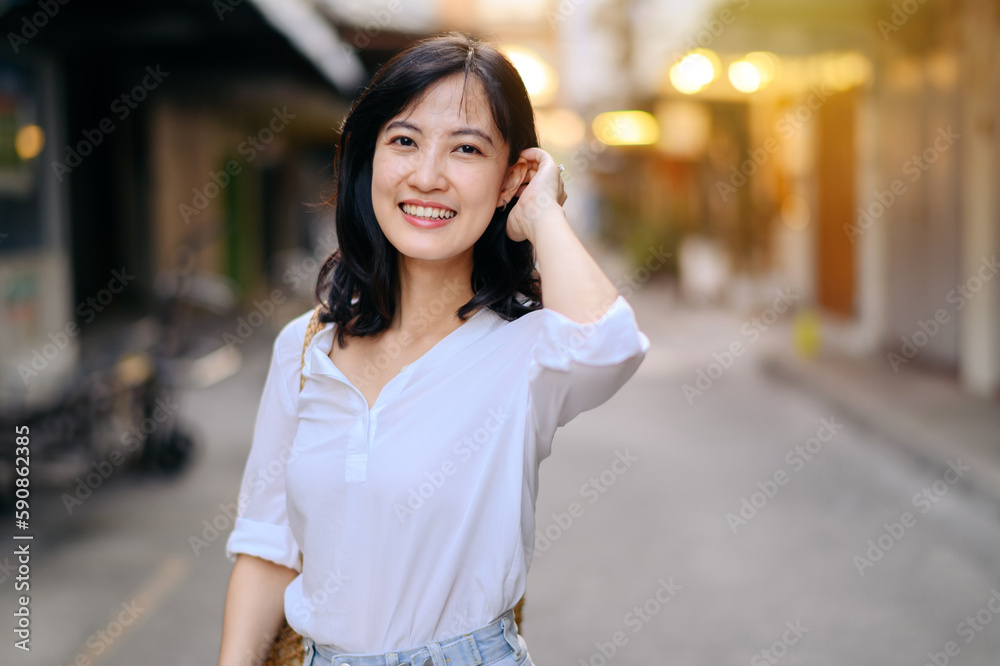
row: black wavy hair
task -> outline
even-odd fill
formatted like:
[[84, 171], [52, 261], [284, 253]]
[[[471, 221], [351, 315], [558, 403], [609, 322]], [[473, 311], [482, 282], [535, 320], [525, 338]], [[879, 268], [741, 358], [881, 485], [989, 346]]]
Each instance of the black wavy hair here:
[[[472, 76], [482, 84], [496, 127], [509, 146], [508, 166], [513, 165], [524, 149], [538, 146], [531, 104], [521, 78], [509, 59], [494, 47], [466, 34], [452, 33], [419, 41], [385, 63], [353, 104], [343, 123], [334, 161], [334, 191], [327, 203], [335, 205], [335, 224], [339, 246], [321, 266], [315, 292], [321, 304], [320, 323], [336, 322], [337, 342], [342, 349], [347, 335], [360, 337], [377, 335], [390, 325], [397, 308], [395, 291], [398, 287], [397, 252], [382, 231], [375, 216], [371, 197], [373, 156], [378, 135], [387, 122], [417, 101], [431, 85], [452, 74], [463, 73], [467, 87]], [[535, 268], [535, 252], [529, 241], [515, 242], [506, 235], [507, 214], [516, 202], [516, 197], [509, 205], [496, 210], [487, 228], [474, 245], [471, 286], [474, 296], [455, 311], [463, 321], [477, 308], [488, 307], [509, 321], [542, 307], [540, 277]]]

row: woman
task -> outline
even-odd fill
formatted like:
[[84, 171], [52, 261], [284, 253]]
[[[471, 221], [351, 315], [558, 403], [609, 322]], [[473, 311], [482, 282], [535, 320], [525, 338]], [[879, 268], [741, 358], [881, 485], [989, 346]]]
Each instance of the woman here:
[[283, 614], [305, 642], [307, 666], [532, 664], [510, 611], [523, 594], [534, 543], [534, 513], [539, 463], [548, 456], [556, 428], [610, 398], [636, 370], [650, 345], [628, 305], [577, 239], [564, 215], [561, 169], [537, 144], [530, 102], [516, 70], [500, 52], [467, 36], [451, 35], [420, 42], [388, 62], [358, 99], [344, 123], [336, 161], [336, 227], [340, 246], [322, 268], [316, 294], [325, 306], [317, 334], [302, 351], [311, 313], [302, 314], [278, 333], [241, 489], [238, 520], [226, 546], [234, 565], [226, 602], [220, 665], [258, 663], [280, 626]]

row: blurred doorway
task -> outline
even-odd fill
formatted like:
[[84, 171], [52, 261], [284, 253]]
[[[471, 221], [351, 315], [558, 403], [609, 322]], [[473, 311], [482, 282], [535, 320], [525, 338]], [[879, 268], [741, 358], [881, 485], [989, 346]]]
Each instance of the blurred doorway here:
[[857, 154], [855, 147], [855, 93], [851, 90], [832, 95], [822, 108], [818, 118], [817, 158], [818, 240], [818, 269], [817, 292], [819, 304], [825, 311], [848, 318], [855, 317], [855, 264], [854, 247], [844, 229], [854, 223]]

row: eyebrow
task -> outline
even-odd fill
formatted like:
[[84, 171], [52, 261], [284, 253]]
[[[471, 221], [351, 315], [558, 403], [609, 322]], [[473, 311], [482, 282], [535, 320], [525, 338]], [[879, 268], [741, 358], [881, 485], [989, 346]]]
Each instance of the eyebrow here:
[[[462, 127], [451, 132], [451, 136], [470, 135], [480, 137], [492, 146], [495, 144], [489, 136], [479, 129], [471, 127]], [[399, 128], [407, 129], [422, 135], [422, 131], [418, 127], [407, 121], [403, 120], [396, 120], [389, 123], [386, 127], [386, 132]]]

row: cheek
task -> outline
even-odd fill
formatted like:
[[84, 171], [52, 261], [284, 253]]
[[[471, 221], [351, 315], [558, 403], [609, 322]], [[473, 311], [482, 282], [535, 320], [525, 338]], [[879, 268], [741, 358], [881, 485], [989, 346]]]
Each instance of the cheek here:
[[387, 179], [387, 168], [386, 160], [380, 157], [377, 150], [372, 162], [372, 186], [373, 192], [377, 190], [382, 189], [388, 184]]
[[484, 207], [495, 208], [496, 199], [503, 185], [503, 173], [497, 173], [494, 169], [486, 172], [480, 171], [468, 174], [463, 180], [463, 190], [470, 194], [469, 198]]
[[371, 197], [373, 210], [377, 222], [384, 232], [387, 224], [392, 218], [396, 192], [395, 181], [390, 172], [391, 163], [379, 158], [377, 152], [372, 163]]
[[380, 217], [395, 207], [395, 200], [398, 193], [400, 180], [397, 174], [392, 161], [374, 159], [373, 164], [371, 193], [373, 208]]

